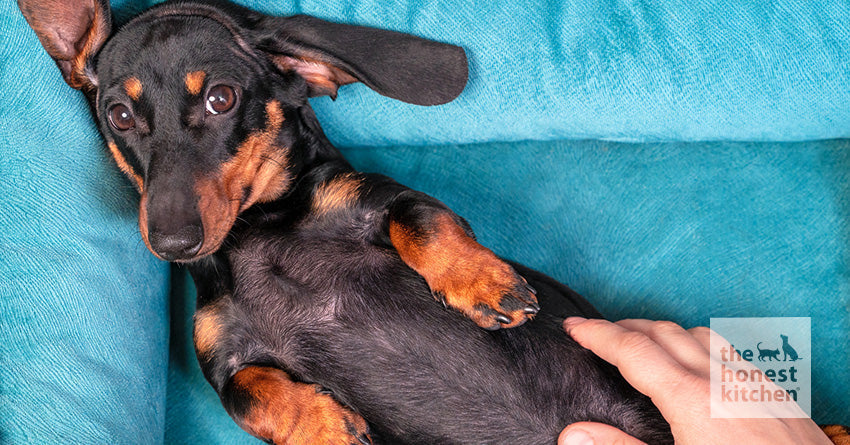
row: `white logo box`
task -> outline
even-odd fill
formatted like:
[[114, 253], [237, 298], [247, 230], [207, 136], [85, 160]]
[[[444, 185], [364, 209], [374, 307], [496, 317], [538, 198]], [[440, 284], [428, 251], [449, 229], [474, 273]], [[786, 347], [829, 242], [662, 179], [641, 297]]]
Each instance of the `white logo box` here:
[[811, 319], [807, 317], [762, 317], [758, 318], [711, 318], [710, 327], [712, 331], [710, 346], [711, 418], [802, 418], [811, 416]]

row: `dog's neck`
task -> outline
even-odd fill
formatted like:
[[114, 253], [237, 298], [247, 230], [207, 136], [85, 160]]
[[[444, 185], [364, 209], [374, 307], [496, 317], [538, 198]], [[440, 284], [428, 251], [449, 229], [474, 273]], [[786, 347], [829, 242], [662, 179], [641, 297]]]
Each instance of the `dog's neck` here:
[[[326, 182], [339, 175], [355, 171], [342, 154], [327, 138], [310, 106], [307, 104], [298, 109], [300, 124], [298, 138], [295, 142], [296, 147], [292, 147], [291, 170], [293, 187], [283, 195], [271, 202], [255, 204], [246, 210], [240, 221], [251, 223], [255, 217], [262, 215], [261, 219], [296, 217], [302, 210], [311, 208], [309, 204], [313, 193], [319, 185]], [[240, 230], [240, 223], [233, 230]]]
[[301, 122], [301, 128], [298, 143], [303, 145], [305, 149], [297, 151], [305, 154], [302, 166], [297, 174], [298, 178], [311, 170], [329, 162], [336, 163], [342, 162], [347, 163], [340, 151], [332, 144], [325, 134], [318, 121], [312, 108], [308, 102], [299, 109], [299, 115]]

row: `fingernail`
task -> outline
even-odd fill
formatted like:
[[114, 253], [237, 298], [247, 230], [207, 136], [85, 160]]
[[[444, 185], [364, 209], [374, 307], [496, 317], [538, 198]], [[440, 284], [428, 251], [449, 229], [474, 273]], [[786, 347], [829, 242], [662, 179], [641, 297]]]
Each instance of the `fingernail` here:
[[579, 324], [582, 322], [586, 321], [586, 318], [577, 316], [572, 316], [574, 317], [569, 317], [564, 321], [564, 325], [567, 329], [572, 326]]
[[586, 432], [582, 430], [578, 429], [574, 429], [567, 432], [563, 439], [561, 445], [593, 445], [594, 442], [591, 436]]

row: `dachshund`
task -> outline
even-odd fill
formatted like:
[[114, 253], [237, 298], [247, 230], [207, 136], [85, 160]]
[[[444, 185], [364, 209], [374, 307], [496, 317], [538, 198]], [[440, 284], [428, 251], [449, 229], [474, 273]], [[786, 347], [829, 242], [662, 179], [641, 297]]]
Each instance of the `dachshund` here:
[[416, 105], [442, 105], [459, 95], [468, 81], [467, 58], [462, 48], [396, 32], [328, 22], [309, 16], [274, 17], [221, 1], [174, 1], [155, 6], [114, 30], [108, 0], [17, 0], [21, 10], [69, 85], [84, 92], [111, 156], [140, 194], [139, 225], [143, 242], [157, 258], [186, 265], [198, 289], [193, 341], [202, 371], [237, 424], [253, 436], [274, 444], [443, 443], [553, 444], [564, 427], [576, 421], [604, 422], [652, 444], [673, 443], [669, 426], [649, 399], [628, 385], [617, 370], [574, 342], [560, 326], [566, 316], [602, 317], [587, 301], [565, 286], [540, 273], [502, 259], [478, 243], [468, 223], [436, 199], [406, 187], [385, 176], [355, 171], [325, 136], [307, 99], [322, 95], [336, 97], [339, 86], [359, 81], [381, 95]]

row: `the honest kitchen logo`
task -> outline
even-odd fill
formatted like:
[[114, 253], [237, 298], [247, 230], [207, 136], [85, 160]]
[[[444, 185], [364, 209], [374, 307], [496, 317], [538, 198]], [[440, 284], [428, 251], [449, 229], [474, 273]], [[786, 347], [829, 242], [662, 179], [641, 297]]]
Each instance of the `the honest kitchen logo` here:
[[769, 417], [807, 417], [810, 413], [811, 360], [810, 329], [810, 319], [801, 317], [791, 318], [712, 318], [710, 327], [716, 335], [712, 335], [710, 345], [712, 359], [710, 372], [711, 384], [711, 417], [738, 418]]
[[[777, 401], [782, 402], [790, 399], [797, 402], [800, 388], [795, 387], [768, 385], [769, 382], [780, 384], [787, 383], [797, 383], [799, 378], [799, 371], [794, 365], [786, 366], [779, 364], [789, 362], [793, 363], [801, 359], [789, 341], [789, 337], [785, 335], [780, 335], [783, 347], [774, 349], [762, 349], [762, 342], [757, 343], [755, 349], [747, 349], [739, 350], [732, 344], [720, 348], [720, 363], [721, 401], [725, 402], [740, 401], [768, 402]], [[770, 363], [760, 368], [753, 367], [746, 369], [735, 365], [736, 362], [751, 362], [757, 358], [761, 362], [777, 360], [777, 364]], [[784, 351], [784, 357], [781, 363], [779, 357]]]

